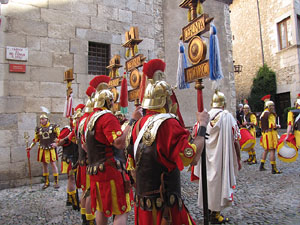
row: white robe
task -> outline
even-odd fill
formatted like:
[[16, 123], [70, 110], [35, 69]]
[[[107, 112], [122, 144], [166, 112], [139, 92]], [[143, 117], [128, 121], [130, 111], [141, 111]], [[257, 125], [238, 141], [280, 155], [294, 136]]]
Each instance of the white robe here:
[[[236, 184], [236, 177], [238, 170], [237, 158], [234, 146], [234, 141], [238, 139], [240, 135], [236, 121], [232, 115], [226, 110], [216, 109], [209, 110], [210, 120], [214, 119], [215, 115], [219, 112], [220, 118], [212, 128], [210, 122], [207, 127], [207, 132], [210, 136], [206, 142], [206, 156], [208, 201], [208, 208], [213, 211], [220, 211], [226, 207], [232, 205], [233, 189]], [[198, 199], [198, 205], [203, 209], [203, 204], [201, 174], [201, 158], [194, 169], [195, 175], [200, 178], [199, 182]]]

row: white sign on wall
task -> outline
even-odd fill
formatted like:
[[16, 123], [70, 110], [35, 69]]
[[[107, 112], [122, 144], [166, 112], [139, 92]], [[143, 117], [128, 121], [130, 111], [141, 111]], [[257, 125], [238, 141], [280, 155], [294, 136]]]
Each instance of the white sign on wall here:
[[24, 48], [16, 47], [7, 46], [6, 49], [6, 59], [9, 60], [10, 60], [27, 61], [28, 59], [28, 48]]

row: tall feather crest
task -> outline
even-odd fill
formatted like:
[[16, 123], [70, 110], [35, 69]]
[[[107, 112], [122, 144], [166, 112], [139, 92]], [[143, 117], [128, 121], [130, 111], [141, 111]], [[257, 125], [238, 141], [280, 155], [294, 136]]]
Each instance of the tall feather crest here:
[[266, 95], [260, 99], [263, 101], [267, 101], [270, 100], [271, 96], [270, 94]]
[[94, 87], [90, 86], [89, 86], [86, 91], [86, 95], [90, 97], [95, 91], [96, 93], [96, 89]]
[[47, 114], [51, 114], [50, 113], [49, 109], [43, 106], [40, 107], [43, 112]]
[[144, 63], [143, 68], [143, 73], [150, 79], [152, 79], [155, 72], [159, 70], [163, 72], [164, 72], [166, 66], [165, 62], [164, 62], [160, 59], [153, 59], [148, 62], [149, 63]]
[[105, 75], [99, 75], [95, 77], [90, 81], [90, 83], [89, 84], [96, 89], [99, 84], [102, 83], [106, 83], [108, 84], [110, 80], [110, 77]]
[[82, 110], [85, 106], [84, 104], [83, 104], [78, 104], [75, 109], [76, 112], [79, 108], [80, 109]]

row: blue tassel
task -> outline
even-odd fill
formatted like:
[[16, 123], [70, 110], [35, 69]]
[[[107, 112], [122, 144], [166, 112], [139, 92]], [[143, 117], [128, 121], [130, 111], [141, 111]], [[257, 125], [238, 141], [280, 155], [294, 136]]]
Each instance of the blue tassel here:
[[185, 80], [185, 76], [184, 69], [187, 68], [187, 61], [185, 53], [185, 49], [183, 44], [180, 40], [179, 45], [179, 55], [178, 60], [177, 77], [177, 87], [180, 89], [185, 89], [190, 87], [189, 83], [186, 83]]
[[211, 23], [210, 34], [210, 42], [209, 49], [210, 47], [209, 54], [209, 64], [210, 72], [209, 77], [210, 75], [210, 80], [215, 81], [219, 80], [223, 78], [224, 78], [222, 71], [221, 61], [220, 58], [220, 54], [219, 43], [217, 35], [217, 31], [216, 27], [212, 24]]

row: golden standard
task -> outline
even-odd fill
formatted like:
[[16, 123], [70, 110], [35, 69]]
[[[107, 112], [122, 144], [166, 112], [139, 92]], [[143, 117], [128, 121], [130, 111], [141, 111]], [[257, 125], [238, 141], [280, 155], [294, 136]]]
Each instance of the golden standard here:
[[186, 82], [190, 83], [198, 79], [201, 79], [206, 77], [209, 76], [209, 61], [207, 60], [201, 63], [201, 64], [186, 68], [185, 71], [185, 76]]
[[183, 42], [186, 42], [191, 38], [196, 35], [205, 30], [206, 26], [205, 25], [205, 15], [202, 15], [190, 23], [182, 29], [182, 34]]

